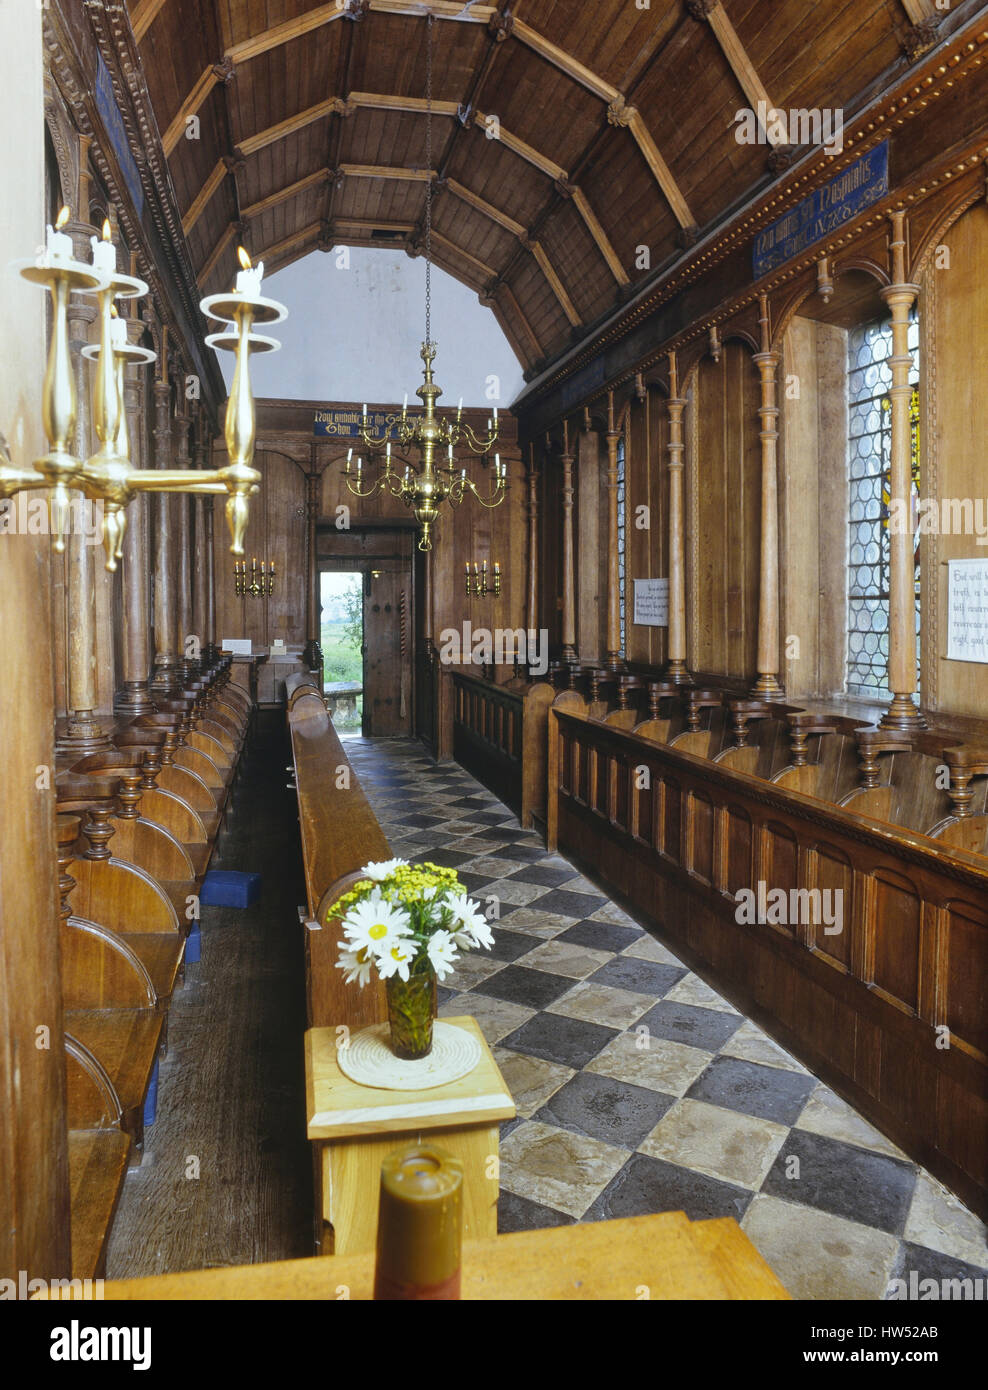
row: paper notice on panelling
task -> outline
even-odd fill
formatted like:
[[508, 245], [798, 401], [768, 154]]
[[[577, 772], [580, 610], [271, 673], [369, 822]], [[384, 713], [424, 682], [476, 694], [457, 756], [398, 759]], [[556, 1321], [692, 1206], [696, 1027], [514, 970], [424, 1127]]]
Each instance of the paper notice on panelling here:
[[947, 659], [988, 664], [988, 558], [978, 559], [952, 560], [948, 562], [948, 610]]

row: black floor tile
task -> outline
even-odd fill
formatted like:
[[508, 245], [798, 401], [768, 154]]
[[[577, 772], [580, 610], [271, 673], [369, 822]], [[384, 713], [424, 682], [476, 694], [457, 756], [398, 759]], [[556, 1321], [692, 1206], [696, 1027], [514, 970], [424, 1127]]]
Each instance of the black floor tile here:
[[624, 956], [608, 962], [588, 978], [593, 982], [644, 994], [650, 994], [660, 998], [689, 972], [685, 968]]
[[691, 1221], [728, 1216], [740, 1221], [754, 1194], [747, 1190], [636, 1152], [615, 1176], [586, 1213], [582, 1220], [613, 1219], [669, 1211], [684, 1211]]
[[459, 865], [474, 857], [467, 852], [439, 849], [431, 853], [431, 861], [440, 866], [455, 868]]
[[512, 965], [508, 965], [474, 987], [474, 992], [537, 1009], [544, 1009], [574, 985], [572, 980], [543, 971]]
[[653, 1036], [692, 1046], [715, 1053], [729, 1040], [744, 1021], [740, 1015], [688, 1005], [663, 999], [637, 1021], [636, 1026], [646, 1025]]
[[789, 1125], [794, 1124], [817, 1081], [810, 1075], [762, 1065], [728, 1057], [716, 1057], [686, 1093], [689, 1098], [702, 1100], [757, 1117]]
[[559, 939], [590, 948], [617, 953], [632, 944], [644, 934], [640, 929], [622, 926], [599, 921], [586, 920], [576, 923], [561, 934]]
[[798, 1202], [894, 1234], [901, 1234], [907, 1217], [916, 1179], [915, 1170], [907, 1163], [826, 1137], [800, 1130], [792, 1130], [761, 1187], [763, 1192], [794, 1202]]
[[590, 916], [601, 907], [605, 905], [607, 901], [604, 897], [560, 889], [554, 889], [540, 901], [540, 909], [579, 919], [583, 919]]
[[541, 944], [540, 940], [533, 936], [499, 927], [494, 932], [494, 943], [489, 953], [493, 958], [506, 962], [513, 962], [531, 951]]
[[[580, 1020], [567, 1018], [561, 1015], [540, 1013], [502, 1040], [500, 1046], [576, 1069], [581, 1069], [599, 1053], [613, 1037], [617, 1036], [618, 1030]], [[486, 988], [492, 981], [486, 981], [484, 989], [476, 992], [489, 992]], [[524, 971], [525, 974], [536, 974], [541, 972]]]
[[488, 840], [501, 842], [502, 844], [514, 842], [516, 838], [520, 838], [522, 833], [509, 827], [491, 825], [480, 827], [472, 832], [473, 837]]
[[584, 1071], [578, 1074], [557, 1091], [535, 1115], [534, 1119], [629, 1149], [635, 1149], [676, 1102], [675, 1097]]
[[496, 876], [491, 874], [479, 874], [468, 871], [460, 871], [457, 876], [466, 889], [468, 894], [475, 895], [490, 883], [496, 881]]
[[464, 807], [488, 811], [494, 809], [498, 804], [492, 797], [484, 795], [466, 795], [450, 802], [451, 806], [459, 808]]
[[471, 813], [471, 819], [476, 823], [488, 826], [493, 826], [509, 822], [508, 828], [518, 829], [518, 823], [507, 808], [494, 811], [475, 811]]
[[[929, 1300], [971, 1301], [979, 1297], [977, 1280], [981, 1280], [980, 1288], [983, 1300], [986, 1283], [986, 1270], [923, 1246], [908, 1242], [902, 1242], [894, 1266], [885, 1298], [900, 1300]], [[925, 1279], [935, 1281], [934, 1285], [924, 1284]]]
[[541, 848], [527, 844], [515, 843], [516, 844], [495, 847], [490, 850], [491, 855], [521, 862], [539, 863], [544, 857], [546, 853]]
[[532, 864], [511, 874], [511, 878], [520, 882], [556, 888], [563, 883], [567, 882], [576, 876], [576, 872], [570, 867], [562, 868], [547, 867], [543, 864]]
[[574, 1224], [574, 1218], [544, 1205], [516, 1195], [501, 1189], [498, 1202], [498, 1233], [504, 1233], [531, 1230]]

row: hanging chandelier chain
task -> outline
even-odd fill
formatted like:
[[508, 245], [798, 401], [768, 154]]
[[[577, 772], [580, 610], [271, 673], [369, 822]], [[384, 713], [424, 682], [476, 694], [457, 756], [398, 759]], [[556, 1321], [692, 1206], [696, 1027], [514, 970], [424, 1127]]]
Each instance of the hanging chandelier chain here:
[[426, 344], [431, 344], [431, 280], [432, 258], [432, 65], [432, 36], [433, 16], [431, 12], [427, 15], [427, 72], [426, 76], [427, 100], [426, 155], [427, 179], [425, 243], [426, 243], [426, 317], [425, 338]]

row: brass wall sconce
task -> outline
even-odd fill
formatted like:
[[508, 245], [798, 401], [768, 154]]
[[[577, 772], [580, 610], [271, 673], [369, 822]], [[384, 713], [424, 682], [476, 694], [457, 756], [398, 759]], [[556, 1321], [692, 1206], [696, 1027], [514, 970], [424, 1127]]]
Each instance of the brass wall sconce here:
[[263, 559], [258, 567], [257, 557], [253, 557], [248, 579], [246, 561], [235, 561], [235, 593], [237, 597], [250, 596], [255, 598], [273, 595], [276, 575], [274, 561], [267, 564]]
[[473, 572], [471, 577], [471, 566], [469, 562], [465, 562], [465, 591], [467, 596], [474, 596], [485, 597], [490, 593], [499, 598], [501, 589], [501, 575], [499, 562], [495, 561], [493, 565], [492, 584], [488, 587], [488, 563], [486, 558], [479, 569], [477, 563], [473, 562]]

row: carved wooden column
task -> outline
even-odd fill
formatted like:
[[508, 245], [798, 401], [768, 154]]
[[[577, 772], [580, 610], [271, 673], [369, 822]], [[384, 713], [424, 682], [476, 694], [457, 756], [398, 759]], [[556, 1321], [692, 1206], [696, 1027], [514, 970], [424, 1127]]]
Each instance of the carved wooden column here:
[[[201, 666], [209, 639], [207, 635], [207, 588], [212, 578], [213, 553], [206, 543], [205, 498], [194, 493], [191, 499], [192, 517], [192, 551], [194, 558], [192, 569], [192, 604], [191, 629], [199, 645], [199, 658], [195, 665]], [[207, 431], [205, 410], [198, 403], [193, 411], [195, 444], [194, 451], [194, 466], [201, 472], [209, 467], [209, 441]]]
[[[900, 518], [912, 516], [911, 440], [910, 405], [912, 388], [909, 381], [912, 359], [908, 344], [909, 314], [919, 290], [916, 285], [905, 282], [905, 247], [904, 212], [891, 212], [892, 283], [880, 291], [892, 314], [892, 356], [888, 359], [892, 374], [891, 403], [890, 514]], [[901, 524], [889, 526], [890, 559], [888, 683], [893, 699], [881, 722], [883, 726], [899, 729], [921, 728], [927, 726], [914, 701], [917, 686], [914, 543], [912, 528]]]
[[668, 544], [669, 550], [669, 591], [666, 665], [663, 673], [666, 679], [678, 685], [689, 683], [691, 678], [687, 666], [685, 575], [684, 498], [684, 448], [682, 420], [687, 400], [681, 396], [676, 352], [669, 351], [669, 397], [667, 401], [669, 428], [667, 451], [667, 465], [669, 484]]
[[618, 449], [621, 433], [615, 426], [613, 391], [608, 391], [608, 431], [607, 435], [608, 461], [606, 480], [608, 503], [607, 555], [607, 597], [606, 664], [612, 670], [620, 670], [624, 665], [621, 648], [620, 605], [619, 526], [618, 497], [619, 482], [618, 463]]
[[780, 641], [779, 636], [779, 607], [778, 489], [777, 481], [778, 406], [776, 400], [776, 371], [780, 358], [779, 353], [771, 350], [767, 295], [760, 294], [761, 350], [753, 359], [758, 366], [761, 380], [761, 403], [759, 407], [761, 452], [761, 521], [758, 644], [757, 658], [758, 678], [752, 690], [753, 695], [766, 700], [783, 700], [785, 695], [778, 679]]
[[574, 477], [573, 472], [574, 456], [571, 450], [568, 422], [563, 420], [562, 481], [561, 495], [562, 505], [562, 661], [574, 664], [577, 660], [576, 639], [574, 544]]
[[[174, 647], [174, 636], [176, 628], [176, 604], [174, 567], [176, 558], [172, 522], [171, 496], [165, 492], [155, 495], [154, 598], [154, 626], [156, 675], [173, 671], [181, 657]], [[167, 329], [163, 329], [160, 374], [154, 385], [155, 423], [154, 434], [155, 466], [160, 469], [172, 468], [171, 386], [168, 379], [167, 356]]]
[[[67, 672], [66, 677], [67, 720], [58, 733], [57, 748], [82, 754], [110, 745], [109, 735], [95, 713], [98, 702], [97, 658], [97, 613], [96, 594], [97, 566], [102, 563], [103, 552], [96, 537], [85, 534], [98, 523], [99, 507], [83, 500], [81, 492], [72, 493], [72, 523], [66, 545]], [[91, 388], [81, 348], [89, 343], [90, 328], [99, 314], [94, 296], [70, 296], [68, 307], [68, 327], [77, 399], [77, 410], [74, 452], [82, 460], [92, 455], [94, 442], [91, 413]], [[90, 260], [90, 239], [96, 229], [81, 221], [68, 224], [76, 260]], [[88, 211], [88, 179], [84, 183]]]
[[[190, 496], [181, 492], [174, 495], [172, 505], [175, 551], [175, 628], [174, 641], [182, 673], [187, 676], [193, 674], [194, 666], [189, 656], [188, 639], [193, 630], [192, 617], [192, 573]], [[190, 421], [180, 386], [185, 374], [180, 372], [176, 397], [176, 407], [173, 423], [175, 438], [175, 467], [182, 470], [190, 470], [192, 461], [189, 440]]]
[[302, 658], [311, 671], [320, 671], [320, 689], [322, 681], [323, 655], [320, 643], [321, 629], [321, 595], [317, 548], [317, 524], [320, 505], [321, 474], [318, 470], [317, 446], [312, 445], [307, 483], [306, 518], [307, 526], [306, 561], [306, 635], [307, 639]]
[[[114, 705], [117, 713], [135, 715], [150, 712], [153, 708], [149, 690], [149, 679], [152, 664], [148, 575], [150, 562], [147, 495], [140, 493], [128, 503], [123, 555], [123, 653], [122, 684], [116, 694]], [[134, 363], [125, 366], [123, 407], [127, 415], [127, 427], [131, 461], [135, 468], [146, 467], [144, 406], [145, 396], [144, 365]], [[128, 341], [137, 344], [144, 332], [144, 323], [135, 316], [126, 318]]]
[[538, 531], [539, 514], [538, 499], [538, 488], [539, 476], [536, 468], [534, 443], [529, 446], [529, 466], [527, 474], [528, 499], [527, 503], [528, 541], [526, 601], [526, 626], [529, 632], [536, 632], [539, 624], [538, 601], [538, 570], [539, 564]]

